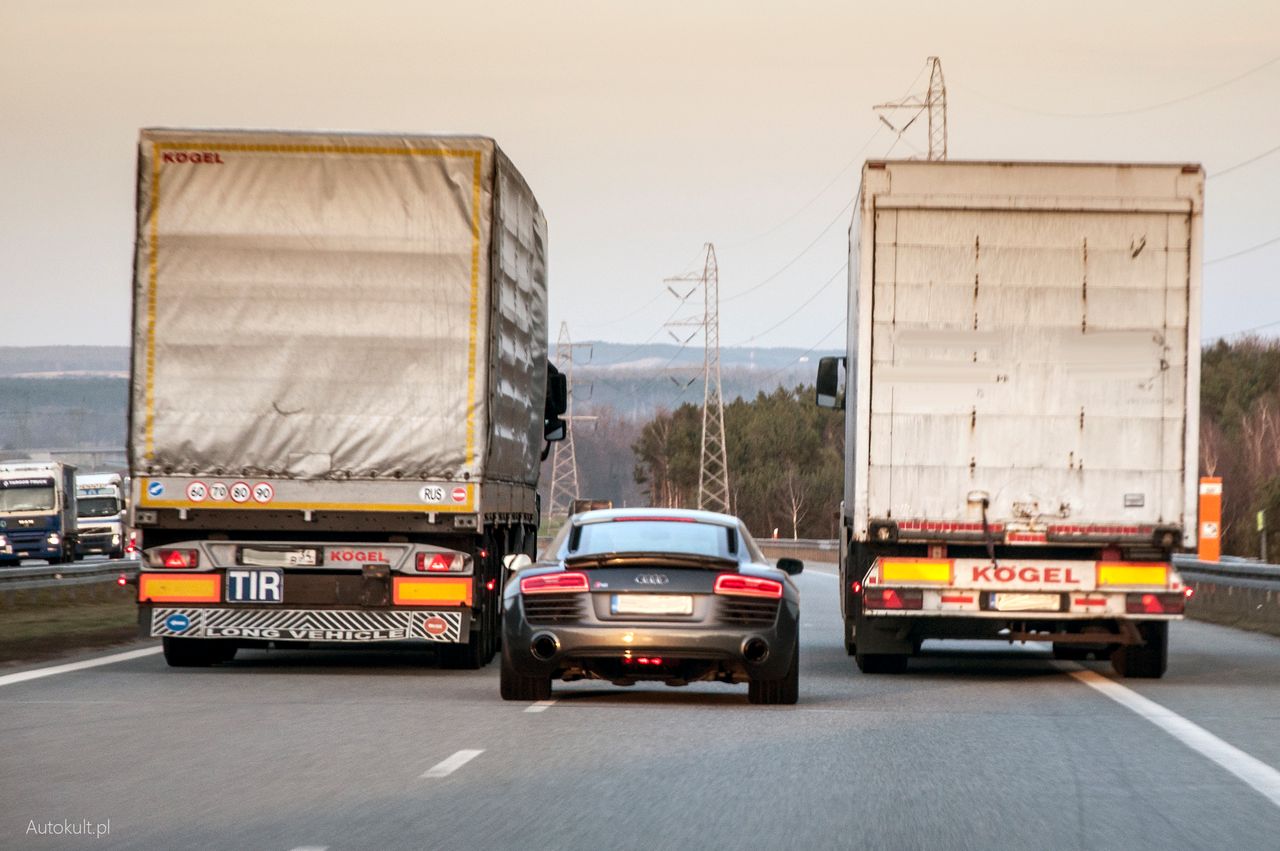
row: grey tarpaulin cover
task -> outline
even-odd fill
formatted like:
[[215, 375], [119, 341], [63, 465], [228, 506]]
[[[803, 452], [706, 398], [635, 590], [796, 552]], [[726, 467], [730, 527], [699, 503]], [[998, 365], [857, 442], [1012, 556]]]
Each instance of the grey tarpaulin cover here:
[[546, 222], [526, 183], [490, 138], [223, 131], [143, 130], [140, 138], [130, 448], [135, 473], [332, 478], [490, 479], [534, 484], [540, 451], [546, 350]]

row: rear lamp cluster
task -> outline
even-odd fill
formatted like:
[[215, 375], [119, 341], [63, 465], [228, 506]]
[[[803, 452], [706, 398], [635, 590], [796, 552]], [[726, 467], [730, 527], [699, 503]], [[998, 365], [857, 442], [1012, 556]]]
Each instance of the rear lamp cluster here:
[[464, 555], [460, 553], [444, 552], [419, 552], [416, 556], [415, 568], [417, 572], [443, 573], [464, 571], [466, 567], [466, 560]]
[[160, 548], [146, 552], [146, 559], [148, 566], [155, 568], [172, 569], [191, 569], [199, 567], [199, 550], [195, 549]]
[[1170, 593], [1132, 593], [1126, 595], [1126, 612], [1130, 614], [1184, 614], [1186, 600], [1190, 596], [1183, 591]]
[[783, 596], [783, 584], [775, 580], [734, 574], [721, 574], [716, 579], [714, 586], [714, 593], [723, 595], [779, 599]]
[[879, 587], [866, 587], [863, 592], [864, 608], [871, 609], [918, 610], [923, 608], [923, 591], [919, 589], [899, 589]]

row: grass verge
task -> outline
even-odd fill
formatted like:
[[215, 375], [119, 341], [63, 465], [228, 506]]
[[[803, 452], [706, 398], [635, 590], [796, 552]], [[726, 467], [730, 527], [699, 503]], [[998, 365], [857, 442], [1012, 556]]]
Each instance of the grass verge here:
[[99, 648], [133, 642], [138, 638], [137, 605], [131, 596], [125, 599], [105, 601], [16, 606], [0, 609], [0, 666], [59, 657], [78, 650]]

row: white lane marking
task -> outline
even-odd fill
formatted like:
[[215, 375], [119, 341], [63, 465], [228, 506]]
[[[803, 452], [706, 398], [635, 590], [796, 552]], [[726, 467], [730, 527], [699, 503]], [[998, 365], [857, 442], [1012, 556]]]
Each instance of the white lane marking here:
[[1120, 684], [1092, 670], [1071, 668], [1059, 666], [1073, 677], [1154, 724], [1187, 746], [1215, 762], [1280, 807], [1280, 772], [1265, 763], [1220, 739], [1192, 722]]
[[527, 713], [537, 713], [545, 711], [548, 708], [556, 703], [556, 700], [550, 699], [535, 702], [524, 710]]
[[328, 851], [328, 846], [300, 846], [290, 850], [293, 851]]
[[0, 676], [0, 686], [10, 685], [60, 674], [67, 673], [162, 653], [162, 647], [148, 647], [83, 661], [36, 669]]
[[420, 778], [440, 778], [448, 776], [471, 760], [483, 753], [483, 749], [475, 750], [461, 750], [432, 767], [422, 774]]

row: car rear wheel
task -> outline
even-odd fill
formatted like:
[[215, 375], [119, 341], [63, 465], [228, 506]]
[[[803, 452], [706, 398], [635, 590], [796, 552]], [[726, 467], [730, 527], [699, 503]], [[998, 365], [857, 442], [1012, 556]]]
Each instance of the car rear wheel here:
[[751, 679], [748, 684], [748, 699], [751, 704], [766, 705], [792, 705], [798, 702], [799, 686], [798, 678], [799, 644], [798, 639], [792, 650], [791, 663], [786, 673], [780, 679]]
[[502, 699], [510, 701], [534, 701], [550, 699], [552, 690], [550, 676], [526, 676], [519, 674], [504, 651], [501, 655], [500, 670], [500, 694]]

